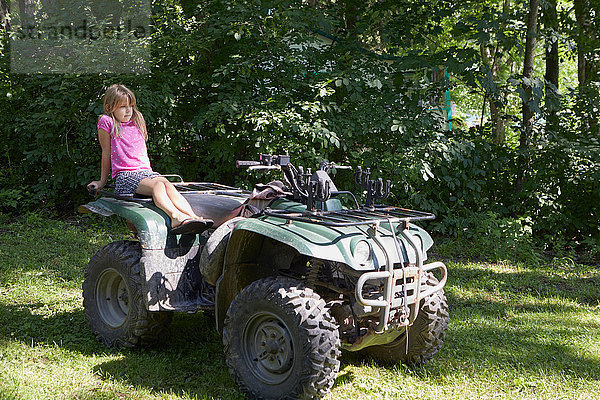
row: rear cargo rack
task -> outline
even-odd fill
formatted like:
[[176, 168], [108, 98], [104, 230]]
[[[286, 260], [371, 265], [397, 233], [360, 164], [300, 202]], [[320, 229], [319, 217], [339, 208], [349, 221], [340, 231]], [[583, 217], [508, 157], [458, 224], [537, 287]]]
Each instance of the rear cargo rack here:
[[332, 227], [340, 227], [349, 226], [366, 225], [384, 222], [403, 222], [435, 219], [435, 215], [431, 213], [395, 207], [383, 206], [377, 206], [373, 209], [360, 209], [333, 211], [296, 212], [285, 210], [273, 210], [268, 208], [263, 211], [264, 215], [280, 218], [290, 221], [295, 221], [315, 224]]

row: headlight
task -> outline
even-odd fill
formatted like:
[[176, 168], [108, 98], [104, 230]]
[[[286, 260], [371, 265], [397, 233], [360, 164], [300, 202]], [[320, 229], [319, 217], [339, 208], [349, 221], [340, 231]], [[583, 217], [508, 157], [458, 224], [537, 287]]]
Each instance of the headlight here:
[[353, 255], [357, 263], [364, 265], [370, 262], [372, 253], [370, 244], [366, 241], [362, 240], [355, 244], [353, 251]]

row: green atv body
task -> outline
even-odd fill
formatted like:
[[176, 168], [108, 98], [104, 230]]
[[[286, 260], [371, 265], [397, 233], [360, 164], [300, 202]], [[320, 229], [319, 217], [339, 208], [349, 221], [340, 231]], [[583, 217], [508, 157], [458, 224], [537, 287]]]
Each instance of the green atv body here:
[[[446, 279], [446, 267], [440, 262], [426, 264], [427, 252], [434, 242], [426, 231], [414, 224], [414, 220], [430, 219], [433, 215], [417, 211], [374, 205], [373, 199], [382, 197], [384, 186], [368, 179], [370, 201], [363, 207], [344, 208], [341, 199], [347, 194], [336, 190], [324, 167], [313, 174], [301, 174], [283, 157], [281, 164], [265, 165], [266, 169], [281, 168], [292, 191], [268, 200], [256, 200], [248, 191], [211, 183], [175, 184], [197, 214], [214, 221], [212, 228], [199, 234], [173, 235], [168, 217], [148, 199], [125, 199], [107, 195], [80, 207], [80, 211], [122, 216], [137, 235], [138, 242], [119, 242], [101, 250], [90, 262], [84, 285], [84, 304], [89, 323], [97, 337], [109, 346], [137, 346], [153, 342], [169, 323], [173, 312], [215, 311], [216, 326], [223, 337], [226, 360], [234, 379], [251, 398], [320, 398], [329, 391], [339, 367], [339, 349], [359, 351], [380, 361], [423, 365], [441, 348], [448, 322], [448, 311], [443, 289]], [[304, 338], [316, 336], [322, 338], [316, 342]]]

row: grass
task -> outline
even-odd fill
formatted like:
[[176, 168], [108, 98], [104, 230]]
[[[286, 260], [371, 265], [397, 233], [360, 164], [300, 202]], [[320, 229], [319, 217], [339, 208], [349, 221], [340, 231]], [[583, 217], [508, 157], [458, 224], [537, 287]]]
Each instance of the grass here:
[[[87, 326], [82, 307], [81, 288], [83, 273], [90, 256], [104, 244], [129, 237], [123, 222], [95, 217], [56, 221], [32, 214], [13, 222], [0, 214], [0, 399], [243, 399], [230, 377], [223, 359], [221, 341], [209, 314], [178, 315], [159, 344], [155, 348], [136, 350], [109, 350], [93, 339]], [[344, 353], [341, 370], [328, 399], [589, 399], [600, 398], [600, 267], [567, 263], [534, 267], [517, 262], [487, 263], [463, 260], [447, 261], [449, 280], [445, 289], [451, 310], [451, 320], [444, 347], [425, 368], [412, 370], [403, 366], [383, 367], [363, 359], [357, 354]]]

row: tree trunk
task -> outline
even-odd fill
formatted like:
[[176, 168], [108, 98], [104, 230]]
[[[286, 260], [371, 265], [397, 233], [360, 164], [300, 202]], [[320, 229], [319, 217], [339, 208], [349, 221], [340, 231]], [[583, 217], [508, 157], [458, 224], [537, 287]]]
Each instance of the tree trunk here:
[[[505, 128], [506, 122], [503, 113], [503, 109], [499, 109], [497, 105], [494, 96], [484, 96], [489, 103], [490, 114], [494, 135], [493, 134], [495, 144], [502, 144], [506, 142], [505, 133]], [[481, 54], [483, 62], [490, 67], [490, 69], [493, 82], [498, 82], [499, 73], [501, 60], [497, 60], [497, 48], [492, 56], [489, 46], [481, 45]], [[485, 101], [484, 103], [481, 120], [483, 126], [483, 121], [485, 109]]]
[[[578, 73], [579, 89], [580, 95], [595, 102], [600, 95], [598, 88], [594, 85], [589, 84], [592, 82], [600, 82], [600, 62], [597, 58], [596, 52], [600, 45], [600, 35], [598, 32], [598, 24], [597, 19], [599, 18], [600, 8], [598, 1], [592, 0], [574, 0], [576, 18], [578, 25], [577, 43], [578, 61]], [[582, 127], [584, 131], [590, 131], [600, 136], [600, 125], [596, 114], [584, 109], [582, 121]]]
[[30, 30], [34, 28], [34, 0], [18, 0], [19, 10], [19, 14], [21, 22], [21, 26], [23, 29]]
[[[546, 10], [544, 11], [543, 22], [547, 37], [546, 52], [545, 90], [546, 105], [554, 103], [558, 95], [559, 79], [559, 54], [558, 41], [556, 37], [556, 32], [558, 31], [557, 4], [557, 0], [549, 0]], [[549, 111], [547, 127], [555, 128], [558, 123], [555, 109], [550, 109]]]
[[[486, 101], [489, 102], [490, 116], [493, 132], [493, 139], [496, 144], [504, 144], [506, 141], [505, 130], [508, 122], [505, 113], [505, 106], [499, 108], [497, 104], [497, 99], [487, 95], [484, 96], [484, 102], [481, 120], [483, 125], [484, 114], [485, 114]], [[499, 48], [499, 44], [496, 39], [496, 45], [493, 55], [490, 49], [491, 43], [486, 43], [481, 45], [480, 49], [482, 61], [490, 68], [492, 79], [495, 83], [500, 80], [501, 67], [502, 68], [511, 63], [511, 59], [505, 60]], [[511, 4], [510, 0], [503, 0], [503, 12], [506, 16], [510, 11]], [[499, 104], [506, 103], [506, 96], [501, 92], [496, 95], [500, 96]], [[504, 23], [500, 29], [505, 28]]]
[[10, 23], [7, 19], [8, 13], [8, 8], [6, 0], [0, 0], [0, 29], [4, 29], [5, 31], [9, 31], [10, 27]]
[[533, 67], [536, 43], [537, 41], [537, 28], [539, 5], [539, 0], [530, 0], [529, 5], [529, 12], [527, 22], [527, 29], [523, 70], [523, 88], [525, 95], [522, 106], [522, 124], [519, 145], [519, 156], [520, 160], [519, 165], [521, 169], [517, 178], [515, 190], [519, 193], [528, 177], [531, 161], [530, 150], [533, 128], [534, 114], [529, 104], [530, 96], [532, 89], [530, 83], [533, 76]]
[[587, 55], [591, 49], [589, 49], [591, 39], [589, 35], [593, 35], [595, 32], [591, 32], [592, 24], [590, 1], [588, 0], [574, 0], [574, 5], [577, 23], [578, 23], [577, 48], [578, 54], [578, 80], [580, 86], [584, 85], [590, 78], [592, 64], [588, 59]]
[[[506, 114], [506, 105], [504, 105], [502, 109], [498, 109], [496, 105], [490, 102], [490, 112], [494, 120], [495, 117], [494, 132], [494, 139], [496, 144], [504, 144], [506, 141], [506, 137], [505, 133], [508, 122]], [[512, 64], [512, 60], [509, 56], [506, 61], [501, 60], [497, 60], [495, 68], [492, 69], [492, 74], [495, 81], [499, 80], [500, 66], [501, 64], [507, 66]], [[503, 0], [503, 14], [507, 15], [511, 9], [511, 0]]]
[[345, 0], [343, 4], [344, 4], [344, 14], [345, 26], [346, 32], [350, 40], [356, 44], [358, 36], [356, 28], [357, 26], [357, 20], [359, 13], [360, 1], [354, 0]]

